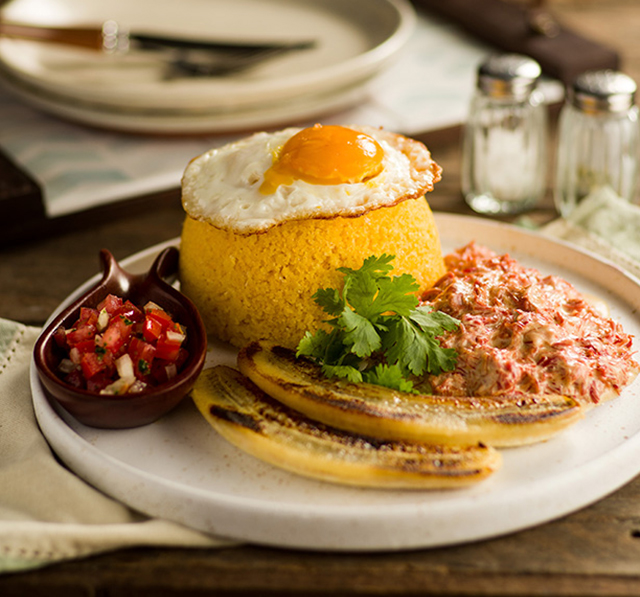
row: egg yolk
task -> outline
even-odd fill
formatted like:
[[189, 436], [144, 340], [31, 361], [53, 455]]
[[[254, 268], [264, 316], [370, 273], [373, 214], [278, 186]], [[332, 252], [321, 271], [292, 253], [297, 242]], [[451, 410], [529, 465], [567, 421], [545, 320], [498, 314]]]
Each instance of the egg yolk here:
[[274, 159], [273, 165], [264, 173], [264, 180], [259, 191], [264, 194], [271, 194], [281, 185], [291, 184], [296, 180], [302, 180], [308, 183], [320, 185], [331, 185], [363, 182], [379, 174], [383, 167], [382, 161], [384, 152], [379, 143], [371, 136], [345, 127], [331, 125], [327, 126], [317, 125], [304, 129], [293, 136], [283, 145], [279, 153]]

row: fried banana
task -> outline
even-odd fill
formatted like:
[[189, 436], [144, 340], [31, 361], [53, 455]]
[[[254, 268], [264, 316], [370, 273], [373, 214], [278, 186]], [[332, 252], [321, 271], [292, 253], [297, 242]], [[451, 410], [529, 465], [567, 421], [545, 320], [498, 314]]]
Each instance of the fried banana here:
[[582, 418], [585, 409], [569, 396], [536, 394], [480, 397], [454, 397], [407, 393], [365, 383], [351, 383], [338, 379], [327, 379], [316, 364], [305, 358], [296, 358], [295, 351], [264, 342], [253, 342], [242, 348], [238, 356], [238, 368], [266, 393], [291, 408], [303, 413], [310, 418], [347, 431], [383, 439], [396, 439], [453, 445], [471, 445], [479, 442], [496, 447], [523, 445], [545, 440]]
[[300, 475], [331, 482], [365, 487], [414, 489], [463, 487], [482, 480], [500, 467], [501, 459], [499, 452], [484, 445], [463, 446], [459, 447], [431, 445], [423, 443], [381, 440], [337, 430], [312, 420], [272, 399], [247, 378], [233, 368], [219, 366], [204, 370], [192, 390], [192, 397], [200, 412], [219, 434], [244, 451], [262, 460]]

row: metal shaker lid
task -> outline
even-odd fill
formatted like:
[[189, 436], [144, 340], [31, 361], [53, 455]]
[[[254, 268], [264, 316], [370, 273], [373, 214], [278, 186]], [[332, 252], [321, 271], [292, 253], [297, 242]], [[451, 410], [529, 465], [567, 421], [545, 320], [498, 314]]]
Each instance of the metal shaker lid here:
[[491, 56], [479, 66], [477, 82], [478, 88], [488, 95], [494, 97], [512, 98], [518, 100], [525, 99], [535, 87], [541, 74], [541, 67], [536, 61], [526, 56], [518, 54], [499, 54]]
[[608, 70], [586, 72], [579, 76], [568, 91], [568, 99], [574, 106], [583, 111], [589, 113], [605, 112], [612, 113], [626, 111], [634, 105], [637, 86], [633, 79], [620, 72]]

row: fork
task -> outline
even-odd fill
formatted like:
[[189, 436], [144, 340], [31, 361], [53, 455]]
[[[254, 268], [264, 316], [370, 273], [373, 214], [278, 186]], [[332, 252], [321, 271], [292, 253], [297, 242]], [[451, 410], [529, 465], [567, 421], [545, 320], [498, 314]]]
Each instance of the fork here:
[[271, 42], [223, 41], [175, 37], [141, 32], [135, 33], [128, 31], [112, 20], [106, 21], [99, 27], [94, 26], [80, 27], [51, 27], [11, 22], [0, 19], [0, 36], [67, 45], [109, 53], [127, 53], [133, 49], [166, 54], [166, 61], [172, 74], [188, 76], [223, 76], [247, 69], [261, 62], [288, 52], [313, 48], [315, 41]]
[[221, 53], [217, 56], [212, 52], [203, 53], [194, 50], [180, 51], [172, 58], [167, 58], [168, 70], [168, 79], [176, 76], [197, 77], [206, 77], [225, 76], [245, 71], [258, 64], [291, 51], [296, 48], [282, 46], [260, 49], [242, 50]]

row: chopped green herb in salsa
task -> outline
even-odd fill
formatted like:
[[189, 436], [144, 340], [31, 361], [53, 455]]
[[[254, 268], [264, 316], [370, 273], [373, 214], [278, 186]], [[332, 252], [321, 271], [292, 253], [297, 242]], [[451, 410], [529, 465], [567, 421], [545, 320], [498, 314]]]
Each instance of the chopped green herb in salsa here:
[[186, 330], [178, 323], [160, 306], [151, 302], [140, 308], [128, 301], [110, 294], [96, 308], [82, 307], [78, 318], [70, 328], [59, 327], [53, 337], [64, 354], [59, 366], [59, 375], [65, 381], [75, 387], [108, 394], [120, 394], [138, 392], [147, 387], [161, 384], [177, 375], [188, 355], [185, 348]]

